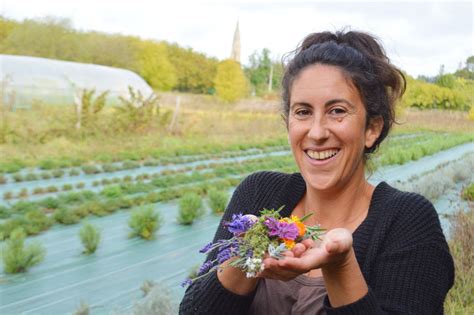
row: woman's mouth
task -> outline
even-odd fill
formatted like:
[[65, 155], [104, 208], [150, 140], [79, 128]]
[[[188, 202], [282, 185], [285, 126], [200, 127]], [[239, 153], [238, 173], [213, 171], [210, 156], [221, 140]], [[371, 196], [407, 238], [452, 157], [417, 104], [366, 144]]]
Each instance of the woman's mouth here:
[[341, 149], [330, 149], [322, 151], [317, 151], [309, 150], [309, 149], [305, 151], [306, 155], [311, 159], [317, 161], [322, 161], [327, 160], [335, 156], [340, 150]]

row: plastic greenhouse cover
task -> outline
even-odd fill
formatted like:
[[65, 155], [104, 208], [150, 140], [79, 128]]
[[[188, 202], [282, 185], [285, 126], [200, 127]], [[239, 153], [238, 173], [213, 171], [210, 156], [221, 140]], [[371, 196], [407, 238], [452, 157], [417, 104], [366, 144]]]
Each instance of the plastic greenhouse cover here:
[[[0, 283], [0, 314], [61, 314], [72, 313], [82, 301], [90, 304], [92, 314], [110, 314], [115, 310], [130, 310], [131, 306], [142, 296], [139, 288], [145, 280], [152, 280], [169, 288], [174, 302], [178, 304], [185, 291], [178, 285], [186, 276], [191, 268], [201, 263], [205, 256], [197, 251], [212, 239], [221, 217], [208, 214], [190, 226], [178, 225], [175, 220], [178, 211], [176, 202], [155, 204], [155, 206], [164, 218], [165, 222], [153, 241], [145, 241], [135, 238], [128, 238], [127, 221], [130, 215], [129, 211], [121, 211], [102, 218], [89, 218], [89, 221], [99, 226], [102, 231], [102, 242], [95, 254], [90, 256], [81, 255], [81, 246], [78, 236], [79, 224], [68, 226], [55, 226], [47, 232], [28, 240], [40, 240], [47, 249], [45, 261], [32, 269], [27, 274], [11, 275], [1, 274]], [[474, 143], [469, 143], [402, 165], [378, 169], [369, 180], [375, 184], [383, 180], [389, 183], [399, 180], [405, 180], [414, 175], [419, 175], [448, 161], [454, 160], [469, 152], [474, 152]], [[454, 209], [449, 202], [436, 203], [437, 209], [440, 213], [448, 213]]]
[[0, 55], [0, 78], [4, 91], [3, 95], [4, 101], [8, 102], [7, 98], [13, 98], [14, 107], [30, 107], [32, 103], [39, 101], [46, 104], [59, 105], [72, 104], [75, 91], [86, 89], [95, 89], [98, 94], [105, 91], [109, 91], [109, 99], [116, 99], [120, 96], [128, 97], [128, 86], [139, 91], [147, 98], [154, 91], [138, 74], [128, 70], [99, 65], [65, 61], [26, 56]]

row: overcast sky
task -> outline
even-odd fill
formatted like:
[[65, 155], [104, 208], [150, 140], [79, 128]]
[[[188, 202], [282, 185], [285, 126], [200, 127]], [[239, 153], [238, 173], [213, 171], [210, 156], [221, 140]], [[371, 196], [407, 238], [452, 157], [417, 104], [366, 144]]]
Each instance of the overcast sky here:
[[249, 55], [254, 51], [269, 47], [275, 59], [292, 50], [310, 32], [327, 30], [334, 31], [344, 27], [371, 32], [380, 38], [393, 62], [411, 75], [436, 75], [443, 63], [447, 72], [454, 72], [461, 62], [474, 53], [474, 35], [473, 25], [474, 7], [472, 1], [374, 1], [370, 2], [352, 1], [337, 2], [331, 1], [255, 1], [145, 0], [84, 0], [78, 1], [56, 0], [0, 0], [2, 16], [18, 20], [48, 16], [66, 17], [71, 19], [74, 27], [81, 30], [93, 30], [139, 36], [145, 38], [175, 42], [223, 60], [230, 56], [233, 35], [237, 20], [240, 24], [242, 63], [247, 63]]

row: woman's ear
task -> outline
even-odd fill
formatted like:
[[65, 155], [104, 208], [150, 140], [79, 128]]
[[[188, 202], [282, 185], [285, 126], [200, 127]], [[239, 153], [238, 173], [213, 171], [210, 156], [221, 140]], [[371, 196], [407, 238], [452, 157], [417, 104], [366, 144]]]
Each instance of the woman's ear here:
[[371, 148], [379, 137], [382, 131], [384, 124], [383, 118], [380, 116], [372, 118], [371, 119], [365, 133], [365, 147], [367, 148]]

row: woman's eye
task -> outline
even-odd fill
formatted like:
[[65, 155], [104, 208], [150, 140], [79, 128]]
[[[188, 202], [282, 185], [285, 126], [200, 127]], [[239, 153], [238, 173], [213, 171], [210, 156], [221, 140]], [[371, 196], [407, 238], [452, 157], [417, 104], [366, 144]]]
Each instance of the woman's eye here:
[[346, 110], [342, 108], [335, 108], [331, 109], [329, 113], [332, 115], [340, 116], [346, 114]]
[[303, 117], [310, 115], [312, 113], [309, 110], [305, 109], [300, 109], [302, 110], [298, 110], [295, 112], [296, 116]]

